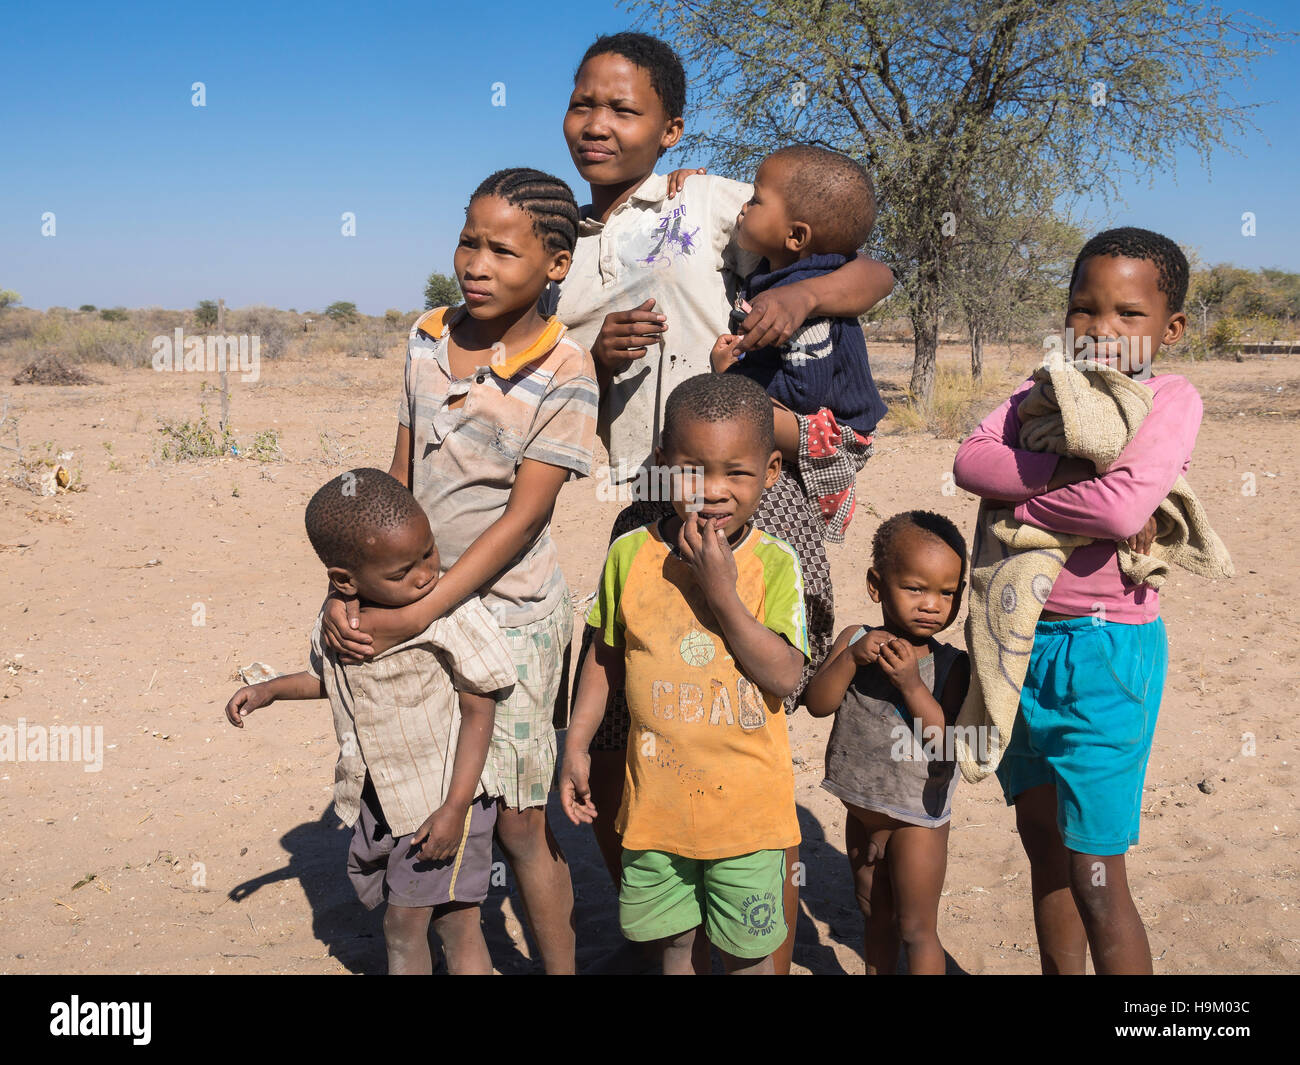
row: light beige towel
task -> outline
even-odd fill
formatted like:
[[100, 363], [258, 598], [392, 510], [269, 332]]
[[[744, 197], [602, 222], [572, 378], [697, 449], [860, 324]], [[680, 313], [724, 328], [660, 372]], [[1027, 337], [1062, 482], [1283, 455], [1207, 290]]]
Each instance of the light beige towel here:
[[[1050, 532], [1016, 521], [1011, 510], [980, 505], [971, 565], [969, 613], [965, 629], [972, 667], [971, 684], [958, 718], [955, 736], [960, 769], [967, 780], [977, 783], [997, 767], [1014, 725], [1038, 620], [1056, 579], [1074, 547], [1091, 542], [1089, 538]], [[1083, 368], [1057, 354], [1034, 374], [1035, 385], [1019, 403], [1020, 443], [1024, 449], [1087, 458], [1104, 474], [1117, 460], [1152, 407], [1151, 389], [1111, 368], [1090, 363]], [[1157, 531], [1150, 555], [1141, 555], [1121, 543], [1117, 562], [1127, 578], [1159, 590], [1172, 563], [1209, 578], [1232, 576], [1232, 561], [1187, 482], [1180, 476], [1156, 513]]]

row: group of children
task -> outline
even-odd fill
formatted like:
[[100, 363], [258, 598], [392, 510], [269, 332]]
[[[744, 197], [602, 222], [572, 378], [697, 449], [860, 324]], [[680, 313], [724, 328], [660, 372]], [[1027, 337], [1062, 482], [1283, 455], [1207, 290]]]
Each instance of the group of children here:
[[[683, 131], [685, 73], [667, 44], [639, 33], [597, 39], [578, 65], [563, 130], [592, 199], [582, 210], [563, 181], [531, 169], [497, 171], [473, 192], [453, 260], [465, 303], [424, 313], [411, 330], [391, 468], [349, 470], [319, 489], [306, 509], [307, 531], [330, 582], [305, 671], [240, 689], [225, 707], [231, 724], [279, 698], [329, 698], [339, 744], [334, 809], [354, 830], [347, 871], [365, 906], [382, 903], [390, 973], [430, 973], [432, 923], [452, 973], [491, 972], [477, 908], [487, 894], [494, 837], [515, 875], [526, 918], [548, 974], [574, 971], [573, 887], [565, 857], [546, 820], [547, 797], [557, 785], [564, 814], [592, 827], [618, 892], [622, 933], [667, 973], [709, 972], [713, 946], [730, 974], [788, 973], [797, 905], [798, 826], [786, 712], [834, 715], [823, 786], [845, 803], [853, 885], [865, 918], [867, 971], [895, 972], [901, 944], [911, 973], [945, 971], [937, 924], [957, 766], [951, 757], [897, 756], [898, 725], [949, 729], [968, 691], [968, 656], [935, 638], [957, 618], [967, 577], [966, 543], [951, 520], [919, 509], [891, 517], [876, 530], [867, 585], [881, 622], [854, 622], [833, 639], [833, 603], [824, 540], [841, 541], [883, 411], [856, 318], [891, 291], [891, 272], [858, 252], [875, 222], [872, 184], [856, 162], [816, 147], [794, 146], [768, 156], [751, 186], [695, 171], [654, 172]], [[1183, 378], [1151, 378], [1158, 423], [1118, 468], [1102, 473], [1078, 460], [1021, 451], [1015, 432], [1018, 391], [960, 446], [956, 482], [1048, 528], [1077, 528], [1115, 504], [1121, 515], [1074, 557], [1046, 602], [1025, 690], [1026, 705], [999, 772], [1031, 862], [1035, 912], [1045, 971], [1082, 971], [1088, 945], [1098, 971], [1150, 971], [1149, 951], [1123, 876], [1166, 662], [1155, 593], [1126, 583], [1114, 565], [1117, 540], [1149, 543], [1146, 520], [1189, 459], [1201, 408]], [[1148, 336], [1157, 348], [1180, 337], [1187, 262], [1168, 239], [1129, 229], [1090, 241], [1077, 262], [1066, 324], [1095, 341]], [[619, 515], [577, 653], [577, 672], [562, 759], [556, 735], [567, 710], [574, 608], [548, 527], [560, 487], [589, 473], [598, 432], [616, 481], [651, 466], [673, 471], [667, 498], [640, 498]], [[1134, 640], [1089, 643], [1094, 601], [1106, 602], [1112, 629], [1142, 629], [1142, 662], [1128, 660]], [[1120, 789], [1112, 765], [1092, 765], [1117, 727], [1134, 732]], [[1100, 860], [1112, 875], [1100, 892], [1090, 869]]]

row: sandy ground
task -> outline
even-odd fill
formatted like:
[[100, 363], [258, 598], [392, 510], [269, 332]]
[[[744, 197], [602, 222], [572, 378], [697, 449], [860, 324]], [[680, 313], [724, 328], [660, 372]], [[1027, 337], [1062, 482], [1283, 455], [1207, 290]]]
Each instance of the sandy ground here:
[[[243, 457], [178, 463], [157, 460], [157, 418], [195, 418], [201, 400], [215, 413], [214, 376], [94, 369], [103, 383], [86, 387], [0, 387], [18, 413], [23, 443], [72, 453], [86, 490], [44, 498], [0, 482], [0, 725], [102, 727], [102, 769], [90, 772], [82, 762], [0, 762], [0, 971], [115, 973], [383, 972], [380, 920], [357, 904], [343, 871], [347, 840], [329, 808], [335, 743], [324, 703], [280, 703], [257, 714], [241, 734], [222, 719], [238, 667], [259, 659], [285, 671], [301, 668], [324, 580], [302, 530], [302, 509], [315, 488], [343, 468], [389, 463], [402, 362], [336, 358], [266, 364], [257, 384], [234, 384], [233, 423], [244, 442], [266, 427], [278, 430], [285, 458], [265, 465]], [[1286, 611], [1300, 598], [1295, 443], [1300, 407], [1300, 362], [1168, 364], [1197, 384], [1207, 409], [1190, 477], [1236, 561], [1238, 578], [1219, 585], [1177, 572], [1163, 597], [1172, 664], [1147, 780], [1141, 843], [1129, 856], [1130, 878], [1160, 973], [1293, 972], [1300, 968], [1297, 868], [1296, 619]], [[940, 930], [954, 972], [1036, 973], [1027, 862], [995, 783], [958, 789]], [[852, 901], [840, 805], [819, 787], [828, 723], [798, 713], [791, 722], [806, 877], [798, 926], [796, 972], [861, 973], [861, 920]], [[915, 506], [946, 512], [970, 536], [976, 504], [945, 480], [957, 441], [892, 430], [887, 421], [859, 486], [863, 504], [845, 545], [831, 548], [839, 624], [878, 619], [864, 593], [869, 541], [880, 517]], [[553, 802], [552, 813], [576, 881], [579, 965], [590, 964], [618, 945], [615, 897], [588, 831], [570, 828]], [[617, 502], [599, 500], [590, 479], [565, 486], [553, 526], [572, 589], [593, 588]], [[519, 920], [512, 878], [482, 908], [493, 956], [502, 973], [539, 971]], [[872, 359], [889, 399], [898, 397], [909, 367], [903, 348], [874, 347]]]

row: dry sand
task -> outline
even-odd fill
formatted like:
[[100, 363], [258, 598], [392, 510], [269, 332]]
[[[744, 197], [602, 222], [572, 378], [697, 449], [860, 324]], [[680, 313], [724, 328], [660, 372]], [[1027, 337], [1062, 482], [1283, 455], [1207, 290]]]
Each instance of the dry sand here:
[[[81, 763], [0, 762], [0, 972], [169, 973], [383, 972], [380, 920], [357, 904], [342, 869], [348, 840], [329, 808], [336, 745], [324, 703], [280, 703], [257, 713], [239, 733], [221, 715], [240, 666], [259, 659], [285, 671], [301, 668], [324, 580], [301, 527], [303, 507], [313, 490], [343, 468], [389, 464], [402, 361], [337, 358], [266, 363], [260, 382], [234, 385], [232, 422], [245, 443], [260, 429], [278, 429], [285, 459], [265, 465], [242, 457], [179, 463], [157, 461], [157, 418], [195, 418], [202, 398], [216, 419], [215, 376], [95, 369], [102, 383], [83, 387], [3, 387], [19, 414], [23, 442], [71, 452], [87, 489], [46, 498], [0, 483], [0, 555], [4, 588], [0, 622], [0, 723], [103, 727], [103, 769], [89, 773]], [[1238, 578], [1216, 584], [1176, 571], [1162, 599], [1172, 647], [1170, 672], [1146, 784], [1140, 844], [1129, 856], [1130, 879], [1160, 973], [1293, 972], [1300, 968], [1300, 900], [1296, 896], [1297, 758], [1294, 699], [1300, 672], [1292, 605], [1300, 598], [1295, 440], [1300, 409], [1300, 365], [1283, 358], [1243, 363], [1167, 363], [1162, 369], [1191, 377], [1207, 407], [1190, 478], [1235, 559]], [[940, 933], [954, 969], [972, 973], [1037, 972], [1026, 860], [995, 782], [958, 788]], [[828, 723], [799, 712], [791, 722], [806, 871], [794, 970], [817, 973], [861, 972], [860, 927], [844, 855], [842, 807], [819, 787]], [[945, 512], [970, 535], [976, 503], [946, 481], [957, 441], [894, 431], [886, 421], [859, 487], [862, 505], [845, 545], [831, 548], [839, 625], [878, 619], [864, 593], [869, 541], [880, 517], [915, 506]], [[567, 825], [553, 800], [551, 815], [574, 869], [580, 966], [618, 945], [615, 897], [588, 832]], [[575, 592], [593, 588], [618, 502], [598, 500], [592, 480], [565, 486], [553, 522], [564, 570]], [[538, 971], [512, 896], [503, 886], [483, 906], [493, 956], [502, 973]], [[905, 349], [874, 346], [873, 363], [891, 401], [907, 379]]]

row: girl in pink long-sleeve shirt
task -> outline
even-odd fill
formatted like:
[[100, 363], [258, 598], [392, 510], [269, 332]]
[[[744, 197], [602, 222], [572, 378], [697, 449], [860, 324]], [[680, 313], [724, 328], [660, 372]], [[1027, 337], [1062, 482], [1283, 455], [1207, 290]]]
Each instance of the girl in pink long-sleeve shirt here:
[[1096, 542], [1074, 548], [1053, 587], [1037, 627], [1015, 728], [997, 772], [1008, 803], [1015, 806], [1019, 834], [1030, 862], [1035, 921], [1044, 973], [1083, 973], [1089, 947], [1096, 972], [1152, 972], [1149, 945], [1127, 885], [1124, 854], [1137, 839], [1143, 783], [1167, 666], [1167, 642], [1156, 591], [1123, 578], [1116, 557], [1120, 540], [1146, 551], [1154, 532], [1153, 513], [1188, 466], [1202, 414], [1201, 398], [1186, 379], [1173, 375], [1150, 376], [1150, 356], [1183, 336], [1189, 264], [1174, 242], [1150, 231], [1126, 227], [1101, 233], [1086, 244], [1075, 263], [1065, 326], [1077, 339], [1090, 338], [1098, 361], [1108, 361], [1152, 389], [1154, 406], [1117, 462], [1103, 475], [1086, 460], [1024, 450], [1018, 446], [1018, 404], [1033, 383], [1027, 380], [961, 444], [954, 463], [955, 483], [974, 494], [1013, 506], [1016, 520], [1056, 532], [1093, 537]]

